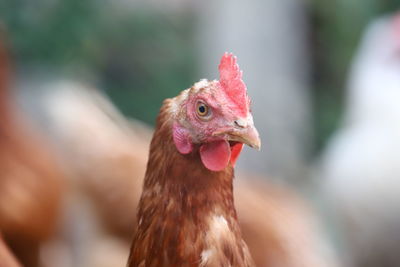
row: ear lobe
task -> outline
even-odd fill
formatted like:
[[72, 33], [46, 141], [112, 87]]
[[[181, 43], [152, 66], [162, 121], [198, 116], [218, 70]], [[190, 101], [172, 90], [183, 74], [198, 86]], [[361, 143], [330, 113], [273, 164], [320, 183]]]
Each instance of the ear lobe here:
[[193, 147], [190, 136], [188, 131], [177, 123], [174, 123], [173, 128], [173, 140], [178, 151], [182, 154], [186, 154], [190, 153], [193, 149]]

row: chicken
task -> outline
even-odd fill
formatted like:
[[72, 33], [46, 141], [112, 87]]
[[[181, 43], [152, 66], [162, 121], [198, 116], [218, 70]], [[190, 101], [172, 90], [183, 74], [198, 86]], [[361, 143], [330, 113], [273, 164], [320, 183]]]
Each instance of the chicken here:
[[165, 100], [158, 116], [154, 135], [151, 142], [149, 158], [138, 213], [138, 225], [133, 241], [128, 266], [255, 266], [246, 245], [242, 238], [233, 201], [233, 168], [244, 143], [255, 148], [260, 148], [260, 140], [253, 124], [253, 119], [249, 109], [250, 101], [247, 95], [246, 87], [241, 78], [242, 74], [233, 55], [225, 53], [219, 66], [220, 81], [201, 80], [192, 87], [180, 93], [177, 97]]
[[51, 150], [17, 110], [9, 86], [10, 75], [8, 62], [2, 40], [0, 40], [0, 83], [0, 213], [0, 229], [6, 242], [24, 266], [36, 266], [39, 262], [39, 248], [41, 243], [48, 239], [56, 228], [61, 203], [62, 181], [61, 174], [53, 158]]
[[400, 134], [400, 14], [379, 19], [371, 23], [364, 34], [361, 44], [352, 64], [348, 86], [348, 104], [343, 126], [332, 138], [323, 156], [321, 164], [321, 175], [325, 180], [322, 186], [325, 197], [332, 211], [335, 215], [338, 229], [342, 229], [341, 242], [349, 266], [400, 266], [400, 257], [398, 250], [400, 243], [400, 216], [397, 209], [400, 204]]

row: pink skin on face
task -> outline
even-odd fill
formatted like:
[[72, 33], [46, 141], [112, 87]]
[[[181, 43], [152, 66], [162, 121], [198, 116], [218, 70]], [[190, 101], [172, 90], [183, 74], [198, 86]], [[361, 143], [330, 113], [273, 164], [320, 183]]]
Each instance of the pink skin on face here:
[[[213, 133], [229, 130], [234, 127], [233, 122], [237, 119], [241, 117], [241, 114], [235, 114], [236, 104], [229, 101], [229, 99], [219, 88], [219, 83], [214, 83], [212, 87], [189, 98], [186, 103], [183, 104], [183, 108], [186, 108], [186, 121], [190, 123], [189, 129], [182, 126], [176, 121], [173, 126], [173, 140], [179, 152], [185, 154], [192, 152], [195, 143], [200, 144], [199, 151], [202, 162], [206, 168], [212, 171], [220, 171], [226, 168], [229, 162], [234, 166], [243, 146], [241, 143], [236, 143], [231, 147], [225, 136], [214, 136]], [[210, 117], [203, 118], [197, 114], [197, 104], [200, 100], [209, 107]]]

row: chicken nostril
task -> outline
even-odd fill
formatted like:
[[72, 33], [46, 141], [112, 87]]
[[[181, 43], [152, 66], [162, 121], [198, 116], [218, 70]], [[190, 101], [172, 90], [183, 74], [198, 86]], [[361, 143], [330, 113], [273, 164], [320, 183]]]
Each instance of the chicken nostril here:
[[237, 126], [241, 128], [245, 128], [247, 125], [246, 121], [242, 119], [239, 119], [234, 121], [235, 126]]

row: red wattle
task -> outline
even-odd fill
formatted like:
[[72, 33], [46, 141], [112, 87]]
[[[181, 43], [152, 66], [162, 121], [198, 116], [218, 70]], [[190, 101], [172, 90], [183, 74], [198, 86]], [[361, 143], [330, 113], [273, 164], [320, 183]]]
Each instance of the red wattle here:
[[224, 140], [216, 141], [208, 143], [201, 145], [200, 150], [200, 155], [202, 162], [206, 168], [212, 171], [220, 171], [224, 169], [228, 164], [231, 157], [231, 152], [230, 147], [228, 142]]

